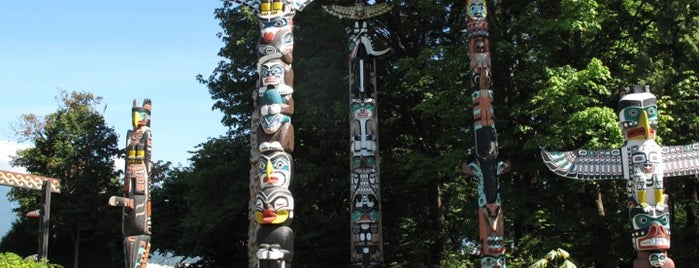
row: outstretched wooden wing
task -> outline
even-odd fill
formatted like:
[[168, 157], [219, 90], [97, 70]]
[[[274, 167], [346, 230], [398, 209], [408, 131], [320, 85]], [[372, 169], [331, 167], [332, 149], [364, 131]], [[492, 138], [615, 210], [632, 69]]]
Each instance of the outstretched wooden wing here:
[[352, 6], [324, 5], [323, 7], [327, 12], [337, 17], [341, 18], [347, 18], [355, 20], [362, 20], [377, 16], [387, 12], [394, 6], [388, 3], [383, 3], [372, 5], [367, 5], [361, 2]]
[[548, 151], [542, 150], [542, 158], [547, 167], [553, 172], [560, 176], [572, 179], [593, 180], [603, 180], [624, 179], [623, 162], [620, 149], [596, 150], [590, 150], [580, 149], [572, 151]]
[[234, 2], [248, 7], [251, 8], [256, 11], [259, 11], [260, 1], [258, 0], [231, 0], [228, 2]]
[[664, 177], [672, 177], [699, 174], [699, 142], [687, 145], [665, 146], [661, 148], [664, 165]]

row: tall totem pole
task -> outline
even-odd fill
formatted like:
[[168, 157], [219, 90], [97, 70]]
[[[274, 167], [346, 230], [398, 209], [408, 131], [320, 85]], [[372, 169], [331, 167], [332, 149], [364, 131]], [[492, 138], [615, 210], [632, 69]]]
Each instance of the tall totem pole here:
[[366, 19], [380, 15], [390, 10], [392, 6], [386, 3], [369, 6], [362, 0], [358, 0], [354, 6], [347, 7], [332, 5], [322, 7], [329, 13], [340, 18], [347, 18], [355, 20], [353, 28], [349, 31], [349, 68], [350, 146], [350, 201], [351, 259], [352, 267], [363, 268], [376, 268], [383, 267], [383, 254], [379, 160], [377, 104], [377, 81], [375, 57], [386, 54], [390, 49], [378, 51], [374, 50], [368, 31]]
[[133, 130], [127, 130], [126, 157], [124, 184], [124, 197], [111, 196], [109, 200], [109, 206], [118, 206], [123, 208], [122, 221], [122, 231], [124, 238], [124, 248], [127, 268], [145, 268], [149, 257], [151, 228], [151, 201], [149, 192], [150, 188], [151, 154], [151, 134], [150, 127], [151, 99], [144, 99], [142, 106], [138, 106], [138, 100], [133, 100], [132, 115]]
[[249, 241], [248, 245], [249, 267], [290, 267], [294, 256], [294, 232], [289, 226], [293, 219], [294, 199], [289, 189], [293, 174], [293, 161], [290, 153], [294, 151], [294, 131], [290, 117], [294, 113], [292, 55], [294, 42], [293, 33], [293, 16], [313, 0], [234, 0], [256, 11], [261, 28], [257, 49], [258, 57], [257, 68], [259, 79], [253, 92], [254, 106], [251, 123], [251, 155], [249, 220]]
[[489, 37], [487, 17], [487, 8], [485, 0], [467, 0], [468, 16], [467, 26], [468, 30], [472, 96], [474, 125], [475, 151], [476, 161], [469, 164], [463, 163], [461, 168], [464, 173], [478, 178], [478, 212], [481, 248], [481, 267], [495, 267], [502, 268], [506, 267], [505, 250], [503, 241], [504, 231], [504, 222], [499, 191], [499, 175], [508, 171], [510, 166], [507, 162], [498, 161], [498, 143], [494, 119], [493, 94], [491, 76], [491, 65], [489, 49]]
[[663, 179], [667, 177], [685, 176], [699, 174], [699, 143], [684, 145], [659, 146], [655, 141], [658, 124], [658, 108], [655, 97], [648, 86], [635, 86], [624, 91], [618, 105], [619, 122], [626, 142], [621, 148], [602, 150], [542, 151], [543, 161], [552, 172], [566, 178], [582, 180], [626, 180], [628, 201], [629, 217], [633, 229], [632, 236], [633, 247], [637, 252], [637, 257], [633, 263], [633, 268], [648, 268], [652, 267], [675, 268], [674, 262], [667, 255], [670, 245], [670, 212], [667, 196], [664, 192]]

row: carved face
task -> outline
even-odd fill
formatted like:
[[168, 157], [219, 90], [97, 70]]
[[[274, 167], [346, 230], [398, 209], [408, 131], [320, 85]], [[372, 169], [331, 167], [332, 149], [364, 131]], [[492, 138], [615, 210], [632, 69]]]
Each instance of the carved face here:
[[655, 250], [664, 250], [670, 248], [670, 217], [669, 212], [653, 210], [647, 211], [640, 208], [632, 209], [630, 213], [631, 214], [632, 226], [634, 230], [632, 234], [632, 240], [636, 249], [640, 251]]
[[262, 82], [262, 86], [273, 86], [281, 84], [284, 80], [285, 70], [285, 64], [280, 60], [271, 60], [264, 63], [260, 68], [260, 75]]
[[352, 220], [354, 223], [365, 224], [371, 224], [379, 222], [380, 214], [378, 208], [374, 207], [377, 203], [376, 197], [372, 195], [360, 195], [355, 197], [355, 205], [360, 205], [354, 208], [352, 212]]
[[491, 256], [483, 256], [481, 259], [481, 267], [484, 268], [506, 268], [506, 261], [505, 256], [497, 256], [499, 257]]
[[[268, 134], [273, 134], [277, 132], [281, 128], [283, 124], [290, 122], [290, 117], [277, 112], [273, 114], [264, 114], [260, 121], [263, 131]], [[274, 108], [273, 106], [270, 108]]]
[[256, 221], [261, 224], [277, 224], [290, 223], [291, 219], [293, 219], [294, 200], [289, 190], [283, 187], [269, 187], [263, 189], [257, 193], [256, 200], [256, 209], [255, 213]]
[[270, 154], [264, 153], [260, 155], [260, 159], [258, 161], [258, 169], [257, 167], [259, 181], [262, 188], [273, 186], [289, 187], [291, 176], [292, 160], [290, 155], [282, 151], [273, 151]]
[[294, 38], [293, 33], [292, 16], [282, 17], [269, 21], [262, 20], [261, 25], [261, 37], [258, 43], [258, 56], [265, 59], [274, 58], [279, 58], [282, 54], [281, 59], [286, 63], [291, 64], [293, 60], [293, 50]]
[[640, 93], [633, 93], [623, 96], [619, 102], [619, 122], [627, 140], [638, 140], [655, 139], [655, 129], [658, 123], [658, 109], [655, 96], [648, 92], [644, 92]]
[[486, 5], [485, 0], [469, 0], [468, 3], [468, 16], [472, 19], [485, 19], [487, 15], [487, 9]]
[[369, 118], [373, 117], [373, 115], [375, 108], [375, 104], [372, 99], [365, 99], [363, 102], [353, 101], [350, 106], [351, 111], [353, 115], [357, 118]]
[[150, 115], [151, 117], [150, 109], [146, 109], [142, 107], [133, 107], [132, 110], [132, 121], [134, 128], [137, 128], [143, 126], [150, 126]]
[[655, 253], [650, 253], [648, 258], [649, 260], [650, 265], [653, 267], [663, 267], [665, 263], [666, 256], [664, 252], [653, 252]]

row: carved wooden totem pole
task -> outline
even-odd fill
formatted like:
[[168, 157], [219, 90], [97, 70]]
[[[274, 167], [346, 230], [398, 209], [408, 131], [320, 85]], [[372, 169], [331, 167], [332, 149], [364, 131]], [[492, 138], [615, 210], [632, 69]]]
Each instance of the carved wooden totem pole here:
[[582, 149], [560, 152], [542, 150], [543, 160], [549, 169], [559, 176], [581, 180], [627, 180], [627, 187], [629, 218], [633, 229], [632, 240], [637, 256], [633, 264], [633, 268], [647, 268], [652, 267], [675, 268], [674, 262], [666, 255], [670, 245], [670, 214], [667, 195], [664, 194], [663, 179], [667, 177], [687, 176], [699, 173], [699, 143], [676, 146], [660, 146], [655, 141], [658, 124], [658, 108], [655, 97], [648, 86], [634, 86], [634, 89], [625, 89], [618, 104], [618, 113], [620, 125], [625, 138], [625, 143], [621, 148], [602, 150], [588, 150]]
[[502, 268], [506, 267], [505, 250], [503, 241], [504, 231], [504, 222], [499, 191], [499, 175], [509, 171], [509, 163], [498, 161], [498, 145], [496, 129], [494, 122], [493, 91], [490, 71], [491, 67], [489, 48], [489, 37], [487, 17], [487, 8], [485, 0], [469, 0], [467, 5], [468, 11], [468, 30], [472, 96], [473, 106], [475, 153], [476, 161], [469, 164], [464, 163], [461, 168], [464, 173], [477, 177], [479, 181], [478, 188], [478, 211], [481, 248], [481, 267], [495, 267]]
[[151, 228], [151, 204], [150, 193], [151, 149], [152, 142], [150, 129], [151, 99], [144, 99], [142, 106], [138, 106], [138, 100], [133, 100], [132, 115], [133, 130], [128, 130], [127, 135], [124, 186], [124, 197], [111, 196], [109, 200], [109, 206], [118, 206], [123, 208], [122, 221], [122, 231], [124, 238], [124, 245], [126, 264], [126, 268], [145, 268], [149, 257]]
[[249, 214], [250, 218], [248, 253], [250, 267], [291, 267], [294, 254], [294, 232], [289, 226], [293, 219], [294, 199], [289, 189], [293, 174], [293, 161], [291, 155], [294, 149], [294, 131], [290, 117], [294, 113], [292, 55], [294, 42], [293, 33], [293, 16], [313, 0], [234, 0], [256, 11], [260, 25], [260, 36], [257, 47], [258, 57], [257, 68], [259, 79], [253, 94], [255, 108], [252, 115], [251, 138], [250, 203]]
[[369, 34], [366, 19], [380, 15], [390, 10], [392, 6], [386, 3], [369, 6], [362, 0], [358, 0], [355, 5], [350, 7], [332, 5], [322, 7], [329, 13], [340, 18], [346, 18], [354, 20], [354, 27], [349, 31], [349, 63], [350, 151], [350, 203], [351, 257], [352, 267], [365, 268], [374, 268], [383, 267], [383, 254], [379, 160], [377, 104], [377, 82], [375, 57], [386, 54], [390, 49], [378, 51], [374, 50]]

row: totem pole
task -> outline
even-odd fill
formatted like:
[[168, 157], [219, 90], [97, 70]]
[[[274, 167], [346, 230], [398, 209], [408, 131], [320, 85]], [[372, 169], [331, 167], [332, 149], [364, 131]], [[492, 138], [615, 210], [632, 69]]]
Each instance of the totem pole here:
[[476, 161], [469, 164], [463, 163], [460, 168], [465, 174], [477, 177], [479, 181], [478, 188], [478, 212], [481, 248], [480, 255], [481, 267], [506, 267], [505, 250], [503, 241], [504, 231], [504, 222], [499, 191], [499, 176], [509, 170], [510, 166], [508, 162], [498, 161], [498, 142], [494, 121], [493, 94], [491, 76], [491, 65], [489, 49], [489, 37], [487, 17], [487, 8], [485, 0], [469, 0], [467, 5], [468, 11], [468, 30], [473, 112], [474, 123], [475, 155]]
[[383, 267], [383, 252], [379, 160], [377, 104], [376, 57], [387, 53], [390, 49], [375, 51], [369, 35], [366, 19], [380, 15], [390, 10], [392, 6], [386, 3], [369, 6], [362, 0], [358, 0], [354, 6], [347, 7], [332, 5], [322, 7], [329, 13], [340, 18], [347, 18], [355, 20], [353, 29], [349, 30], [349, 71], [350, 145], [350, 201], [351, 259], [352, 267], [363, 268], [376, 268]]
[[259, 79], [253, 92], [254, 108], [251, 118], [251, 154], [249, 220], [249, 240], [248, 247], [249, 267], [290, 267], [294, 256], [294, 232], [289, 226], [293, 219], [294, 199], [289, 189], [293, 174], [293, 160], [290, 153], [294, 151], [294, 129], [291, 123], [291, 116], [294, 112], [292, 56], [294, 42], [293, 33], [293, 17], [313, 0], [234, 0], [256, 11], [261, 28], [257, 49], [258, 57], [257, 68]]
[[634, 86], [634, 89], [625, 89], [618, 104], [619, 122], [626, 141], [620, 149], [590, 150], [582, 149], [559, 152], [542, 150], [543, 161], [552, 172], [565, 178], [583, 180], [626, 180], [628, 201], [629, 217], [633, 229], [632, 240], [637, 256], [633, 263], [633, 268], [647, 268], [652, 267], [675, 268], [674, 262], [666, 255], [670, 245], [670, 213], [667, 196], [664, 192], [663, 178], [699, 174], [699, 143], [677, 146], [660, 146], [655, 141], [658, 122], [658, 108], [655, 97], [650, 91], [649, 86]]
[[124, 186], [124, 197], [111, 196], [109, 200], [109, 205], [123, 207], [122, 222], [122, 231], [124, 238], [124, 248], [127, 268], [145, 268], [149, 257], [151, 228], [151, 217], [150, 180], [149, 176], [151, 169], [151, 147], [152, 143], [150, 127], [151, 107], [151, 99], [144, 99], [143, 104], [140, 108], [137, 100], [133, 100], [132, 115], [133, 130], [128, 130], [127, 135]]

